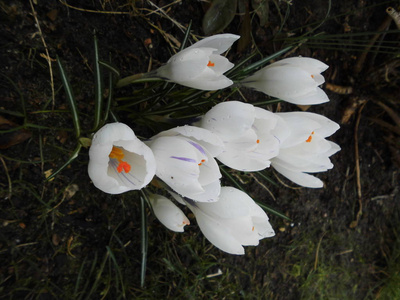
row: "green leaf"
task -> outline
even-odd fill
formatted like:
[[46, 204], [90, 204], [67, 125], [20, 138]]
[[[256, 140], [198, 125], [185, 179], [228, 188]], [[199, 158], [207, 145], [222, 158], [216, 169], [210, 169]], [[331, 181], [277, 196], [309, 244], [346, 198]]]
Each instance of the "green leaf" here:
[[70, 107], [74, 125], [76, 137], [79, 138], [80, 136], [80, 125], [78, 111], [74, 95], [73, 96], [73, 91], [68, 78], [66, 74], [62, 64], [58, 56], [57, 57], [57, 61], [62, 81]]
[[205, 34], [208, 35], [214, 34], [222, 31], [230, 24], [234, 17], [237, 9], [237, 0], [214, 0], [205, 15], [203, 19], [202, 27]]
[[96, 34], [94, 34], [94, 43], [95, 61], [95, 65], [94, 63], [95, 69], [95, 113], [94, 120], [93, 131], [96, 131], [100, 125], [101, 121], [101, 115], [103, 100], [103, 92], [102, 75], [99, 60], [99, 53], [98, 42]]

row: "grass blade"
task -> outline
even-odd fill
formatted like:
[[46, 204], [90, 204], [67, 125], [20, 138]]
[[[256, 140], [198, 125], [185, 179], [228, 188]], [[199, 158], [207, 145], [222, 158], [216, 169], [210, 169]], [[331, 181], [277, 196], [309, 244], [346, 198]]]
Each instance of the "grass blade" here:
[[119, 78], [120, 77], [120, 73], [118, 69], [114, 66], [111, 63], [99, 60], [98, 62], [99, 64], [100, 65], [106, 68], [110, 71], [116, 76]]
[[[104, 112], [104, 118], [103, 123], [105, 123], [107, 121], [114, 93], [114, 73], [111, 69], [109, 73], [109, 87], [108, 85], [109, 93], [107, 99], [106, 106]], [[110, 56], [110, 60], [111, 62], [111, 58]]]
[[82, 147], [81, 143], [80, 145], [79, 143], [76, 148], [70, 157], [64, 165], [62, 166], [55, 172], [48, 177], [47, 176], [46, 181], [48, 181], [52, 179], [53, 178], [66, 167], [74, 160], [77, 158]]
[[64, 87], [71, 111], [74, 126], [76, 137], [79, 138], [81, 133], [80, 126], [79, 117], [76, 103], [70, 83], [63, 67], [61, 61], [57, 55], [57, 62], [61, 76], [62, 82]]
[[192, 24], [192, 20], [190, 20], [190, 21], [187, 28], [184, 38], [181, 44], [180, 51], [181, 51], [185, 48], [189, 37]]
[[263, 66], [270, 61], [280, 56], [293, 48], [293, 46], [291, 45], [280, 50], [271, 55], [264, 58], [258, 61], [243, 69], [243, 70], [239, 73], [243, 75], [245, 74], [253, 71], [258, 68]]
[[141, 286], [143, 289], [145, 282], [146, 270], [147, 258], [148, 238], [147, 225], [146, 206], [146, 202], [144, 193], [142, 193], [141, 202], [141, 250], [142, 254], [141, 275]]
[[97, 130], [101, 122], [101, 117], [102, 103], [103, 97], [102, 90], [102, 78], [101, 69], [99, 61], [98, 42], [96, 34], [94, 34], [94, 43], [95, 61], [95, 65], [94, 63], [95, 69], [95, 111], [94, 120], [93, 131]]

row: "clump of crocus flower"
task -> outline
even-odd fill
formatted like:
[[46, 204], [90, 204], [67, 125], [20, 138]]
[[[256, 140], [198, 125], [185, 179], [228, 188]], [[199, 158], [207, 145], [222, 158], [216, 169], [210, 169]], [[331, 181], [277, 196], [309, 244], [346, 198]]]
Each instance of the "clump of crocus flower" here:
[[[193, 124], [176, 127], [159, 133], [144, 142], [140, 141], [127, 125], [120, 123], [107, 124], [94, 135], [89, 152], [89, 175], [95, 186], [106, 193], [117, 194], [146, 187], [156, 175], [161, 184], [176, 201], [191, 210], [203, 235], [216, 247], [230, 254], [244, 254], [244, 246], [258, 245], [260, 240], [275, 235], [266, 213], [244, 192], [232, 187], [221, 187], [221, 172], [217, 161], [232, 169], [249, 172], [263, 170], [271, 166], [278, 172], [297, 184], [312, 188], [323, 188], [323, 181], [308, 173], [324, 172], [333, 167], [329, 157], [341, 149], [338, 145], [325, 139], [339, 129], [339, 125], [325, 117], [314, 113], [302, 112], [275, 113], [248, 103], [229, 101], [216, 104]], [[172, 56], [166, 64], [151, 74], [166, 80], [200, 90], [214, 90], [226, 88], [234, 83], [223, 74], [234, 66], [222, 53], [229, 49], [240, 36], [229, 34], [220, 34], [202, 40]], [[241, 86], [249, 87], [289, 102], [297, 104], [319, 104], [330, 100], [319, 86], [325, 81], [321, 73], [329, 67], [314, 58], [293, 57], [278, 61], [263, 68], [240, 82]], [[181, 233], [190, 222], [182, 210], [172, 201], [163, 195], [146, 192], [156, 218], [170, 230]]]

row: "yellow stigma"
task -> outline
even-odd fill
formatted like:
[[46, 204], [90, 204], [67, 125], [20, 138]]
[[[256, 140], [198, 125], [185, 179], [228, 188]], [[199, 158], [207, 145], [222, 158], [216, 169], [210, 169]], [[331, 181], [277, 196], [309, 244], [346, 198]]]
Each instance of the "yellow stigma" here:
[[109, 155], [110, 158], [115, 159], [119, 162], [117, 169], [118, 173], [121, 173], [122, 171], [126, 171], [124, 172], [127, 173], [131, 170], [131, 165], [128, 163], [121, 160], [124, 158], [124, 154], [122, 149], [117, 147], [113, 146], [112, 150]]
[[212, 63], [210, 60], [207, 65], [209, 67], [214, 67], [215, 65], [215, 63]]
[[313, 136], [315, 132], [313, 130], [311, 134], [307, 139], [306, 142], [309, 143], [312, 141], [312, 134]]

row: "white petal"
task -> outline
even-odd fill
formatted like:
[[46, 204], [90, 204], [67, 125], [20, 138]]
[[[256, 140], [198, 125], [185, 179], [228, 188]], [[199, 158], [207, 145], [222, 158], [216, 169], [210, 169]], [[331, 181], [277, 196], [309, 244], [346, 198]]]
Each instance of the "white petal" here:
[[215, 75], [215, 73], [211, 73], [209, 77], [204, 76], [202, 76], [206, 78], [201, 79], [197, 79], [197, 78], [190, 81], [175, 81], [175, 82], [185, 86], [201, 90], [207, 90], [209, 91], [223, 89], [228, 87], [232, 85], [233, 81], [226, 77], [222, 75], [218, 76]]
[[162, 77], [166, 78], [171, 81], [177, 82], [191, 80], [195, 78], [207, 68], [208, 61], [211, 54], [213, 50], [205, 48], [203, 49], [186, 49], [178, 53], [171, 57], [167, 64], [161, 67], [157, 70], [157, 74]]
[[218, 220], [212, 218], [199, 210], [191, 209], [195, 214], [197, 222], [202, 232], [207, 239], [215, 246], [223, 251], [231, 254], [242, 255], [245, 253], [242, 245], [230, 234], [230, 230], [222, 223]]
[[230, 219], [222, 220], [225, 226], [229, 228], [231, 234], [241, 245], [248, 246], [250, 245], [255, 246], [259, 244], [259, 236], [257, 231], [256, 233], [251, 216], [249, 216]]
[[217, 159], [227, 166], [231, 168], [236, 170], [248, 172], [259, 171], [264, 169], [270, 166], [269, 156], [263, 153], [255, 151], [246, 152], [232, 151], [227, 151], [218, 156], [217, 155]]
[[232, 34], [217, 34], [219, 35], [214, 35], [203, 39], [189, 47], [186, 49], [198, 48], [203, 47], [212, 48], [216, 49], [215, 54], [220, 54], [224, 52], [229, 48], [230, 48], [235, 41], [240, 38], [240, 36]]
[[285, 99], [281, 98], [284, 100], [290, 103], [301, 105], [312, 105], [325, 103], [330, 101], [326, 93], [320, 88], [318, 87], [306, 94], [300, 96], [292, 97], [286, 97]]
[[217, 104], [204, 115], [201, 122], [201, 127], [205, 128], [217, 134], [225, 139], [237, 138], [250, 129], [254, 121], [255, 115], [255, 109], [253, 105], [237, 101], [229, 101]]
[[290, 128], [290, 136], [283, 140], [281, 144], [281, 149], [289, 148], [302, 143], [310, 136], [312, 132], [322, 127], [322, 125], [318, 122], [301, 114], [283, 113], [276, 114], [281, 117], [285, 121], [286, 125]]
[[239, 190], [232, 187], [222, 187], [220, 195], [218, 201], [213, 203], [196, 203], [196, 206], [204, 212], [211, 216], [215, 218], [225, 218], [223, 219], [244, 217], [250, 215], [250, 208], [248, 202], [243, 198], [248, 197], [252, 202], [252, 199], [245, 193]]
[[[203, 128], [197, 128], [199, 127], [184, 125], [186, 126], [181, 126], [170, 129], [162, 132], [153, 137], [151, 140], [153, 140], [161, 136], [175, 136], [180, 135], [192, 139], [193, 141], [192, 145], [197, 148], [201, 152], [205, 152], [203, 147], [207, 149], [214, 158], [217, 155], [222, 152], [224, 147], [223, 142], [220, 137], [210, 131]], [[149, 141], [151, 146], [152, 141]]]
[[314, 113], [308, 112], [290, 112], [288, 113], [278, 113], [279, 116], [286, 118], [285, 116], [294, 116], [298, 117], [311, 119], [319, 124], [319, 126], [313, 129], [315, 132], [323, 137], [327, 137], [330, 136], [337, 131], [340, 127], [338, 124], [332, 121], [326, 117], [322, 115]]
[[245, 80], [244, 85], [250, 87], [252, 87], [259, 91], [261, 91], [271, 96], [283, 99], [298, 97], [306, 94], [316, 89], [317, 85], [309, 73], [301, 69], [288, 66], [284, 66], [280, 67], [277, 67], [262, 69]]
[[225, 57], [220, 55], [216, 55], [212, 54], [209, 58], [209, 63], [211, 63], [214, 65], [212, 66], [208, 66], [209, 69], [215, 73], [215, 75], [219, 76], [221, 75], [232, 68], [234, 65]]
[[311, 175], [305, 173], [299, 172], [294, 172], [281, 166], [280, 164], [276, 163], [274, 159], [272, 161], [272, 165], [276, 171], [277, 171], [295, 183], [302, 186], [312, 188], [322, 188], [323, 186], [323, 182], [319, 179]]
[[178, 193], [184, 196], [195, 193], [196, 194], [202, 193], [204, 190], [198, 180], [200, 172], [198, 164], [201, 160], [198, 151], [185, 139], [178, 137], [163, 137], [161, 136], [153, 141], [151, 145], [157, 164], [157, 168], [156, 175], [172, 188]]
[[270, 67], [285, 65], [289, 65], [307, 70], [310, 74], [320, 73], [324, 71], [329, 68], [329, 66], [322, 62], [316, 59], [307, 57], [290, 57], [292, 58], [288, 58], [280, 60], [270, 65]]
[[198, 201], [198, 203], [203, 202], [209, 202], [209, 203], [218, 201], [218, 199], [220, 192], [221, 187], [220, 180], [217, 180], [207, 185], [202, 186], [204, 190], [202, 193], [196, 194], [192, 194], [188, 193], [186, 197], [190, 198], [196, 201]]
[[174, 200], [183, 205], [186, 205], [186, 203], [181, 196], [174, 192], [167, 190], [168, 193], [172, 196]]
[[184, 232], [184, 226], [191, 224], [187, 218], [181, 210], [171, 201], [165, 197], [160, 195], [150, 195], [149, 199], [151, 203], [154, 213], [160, 222], [169, 229], [176, 232]]

